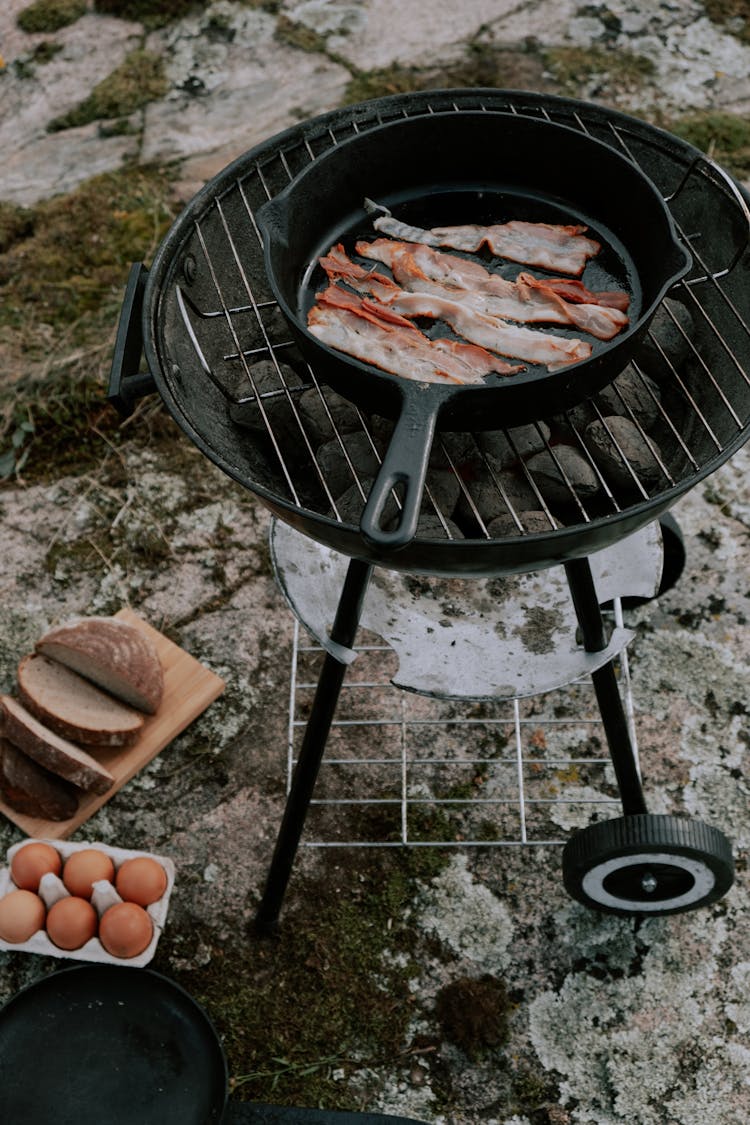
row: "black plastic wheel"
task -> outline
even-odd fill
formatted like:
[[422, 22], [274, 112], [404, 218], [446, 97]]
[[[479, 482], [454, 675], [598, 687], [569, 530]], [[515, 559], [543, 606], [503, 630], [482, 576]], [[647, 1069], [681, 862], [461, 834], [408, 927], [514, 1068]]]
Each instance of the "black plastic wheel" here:
[[673, 914], [703, 907], [721, 898], [731, 886], [734, 878], [734, 864], [729, 840], [720, 830], [696, 820], [655, 814], [635, 814], [591, 825], [578, 832], [566, 843], [562, 856], [563, 882], [569, 894], [584, 905], [603, 912], [629, 916], [647, 916]]

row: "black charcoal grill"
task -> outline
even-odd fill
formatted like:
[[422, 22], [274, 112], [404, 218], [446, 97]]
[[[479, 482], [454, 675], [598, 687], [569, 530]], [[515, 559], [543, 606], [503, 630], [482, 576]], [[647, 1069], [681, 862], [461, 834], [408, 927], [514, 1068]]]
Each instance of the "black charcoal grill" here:
[[[343, 678], [372, 566], [381, 565], [409, 574], [468, 577], [517, 574], [564, 564], [586, 651], [602, 651], [608, 642], [587, 557], [662, 517], [676, 500], [730, 457], [747, 439], [750, 421], [749, 214], [742, 194], [728, 176], [693, 147], [652, 126], [599, 106], [524, 92], [469, 89], [399, 95], [341, 109], [294, 127], [246, 153], [207, 184], [182, 213], [158, 250], [150, 270], [136, 264], [131, 271], [117, 339], [109, 397], [126, 414], [139, 395], [155, 388], [186, 435], [220, 468], [257, 495], [279, 520], [351, 559], [316, 696], [258, 918], [265, 928], [276, 924]], [[301, 355], [267, 283], [256, 213], [320, 155], [356, 133], [409, 116], [482, 111], [538, 118], [578, 130], [624, 154], [651, 180], [666, 201], [679, 237], [692, 256], [691, 271], [672, 289], [628, 368], [592, 398], [549, 416], [544, 410], [526, 426], [483, 434], [440, 433], [433, 446], [416, 537], [397, 552], [383, 550], [360, 534], [359, 519], [393, 424], [341, 400]], [[590, 905], [622, 913], [670, 913], [715, 900], [732, 882], [731, 850], [719, 830], [691, 821], [648, 815], [613, 669], [609, 662], [592, 674], [626, 815], [579, 832], [563, 852], [563, 873], [570, 892]], [[149, 371], [140, 372], [143, 350]]]

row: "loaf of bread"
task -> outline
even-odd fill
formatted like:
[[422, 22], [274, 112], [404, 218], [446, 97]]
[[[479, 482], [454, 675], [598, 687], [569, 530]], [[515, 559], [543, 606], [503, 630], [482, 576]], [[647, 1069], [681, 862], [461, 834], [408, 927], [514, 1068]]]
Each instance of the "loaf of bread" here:
[[115, 782], [112, 774], [84, 750], [50, 730], [41, 723], [18, 701], [7, 695], [1, 695], [0, 700], [0, 734], [41, 766], [85, 791], [101, 795], [107, 792]]
[[0, 738], [0, 794], [8, 806], [24, 815], [55, 821], [64, 821], [74, 816], [78, 808], [79, 793], [73, 785], [45, 769], [19, 750], [5, 738]]
[[46, 726], [57, 734], [89, 748], [130, 746], [136, 741], [144, 725], [144, 718], [140, 712], [112, 697], [69, 668], [40, 654], [29, 654], [20, 661], [17, 674], [18, 695], [25, 707]]
[[46, 634], [35, 644], [37, 652], [66, 666], [126, 703], [146, 713], [153, 714], [158, 709], [163, 693], [163, 673], [155, 647], [146, 635], [134, 626], [115, 618], [101, 617], [88, 617], [75, 624], [57, 627]]

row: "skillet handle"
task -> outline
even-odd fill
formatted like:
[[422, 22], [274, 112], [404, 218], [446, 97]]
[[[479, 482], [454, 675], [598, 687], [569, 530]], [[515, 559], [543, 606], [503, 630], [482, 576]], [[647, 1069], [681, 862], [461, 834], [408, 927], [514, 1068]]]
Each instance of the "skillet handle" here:
[[[376, 549], [393, 551], [403, 547], [416, 536], [427, 468], [440, 406], [439, 400], [430, 402], [429, 384], [415, 383], [405, 386], [403, 405], [380, 469], [372, 487], [360, 521], [360, 531], [367, 542]], [[402, 505], [396, 526], [386, 529], [382, 525], [382, 518], [393, 487], [397, 488]]]

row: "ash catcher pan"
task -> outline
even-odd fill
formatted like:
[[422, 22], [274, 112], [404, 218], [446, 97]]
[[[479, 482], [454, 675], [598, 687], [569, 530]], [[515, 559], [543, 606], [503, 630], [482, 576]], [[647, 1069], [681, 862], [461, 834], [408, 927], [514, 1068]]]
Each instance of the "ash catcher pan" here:
[[[366, 540], [381, 549], [395, 549], [408, 543], [416, 532], [427, 463], [435, 430], [482, 430], [523, 424], [571, 407], [600, 390], [626, 366], [665, 294], [691, 267], [691, 256], [677, 237], [670, 213], [656, 187], [633, 162], [610, 146], [572, 128], [529, 117], [489, 112], [447, 112], [415, 117], [379, 126], [339, 143], [311, 163], [283, 191], [258, 211], [268, 281], [302, 352], [321, 379], [365, 411], [383, 414], [398, 421], [362, 518], [361, 530]], [[584, 275], [584, 283], [597, 290], [614, 286], [630, 293], [630, 326], [610, 343], [596, 342], [590, 358], [553, 373], [536, 364], [511, 377], [490, 376], [482, 386], [456, 386], [418, 382], [392, 375], [328, 347], [307, 330], [307, 313], [325, 279], [317, 260], [338, 242], [351, 252], [357, 239], [376, 237], [366, 199], [374, 199], [401, 220], [419, 226], [505, 223], [512, 220], [582, 225], [603, 247]], [[404, 505], [396, 528], [385, 531], [378, 522], [392, 487], [401, 487]]]

